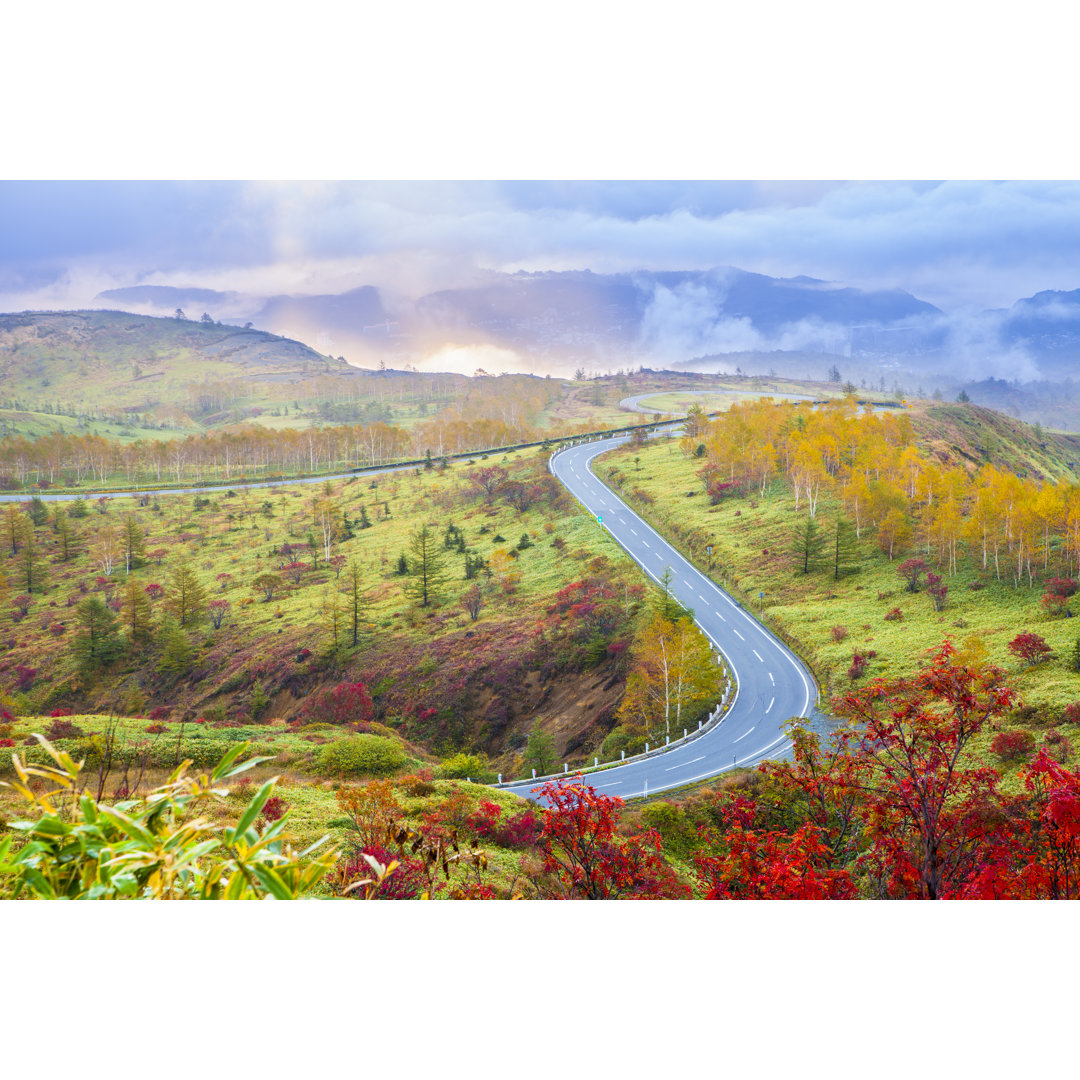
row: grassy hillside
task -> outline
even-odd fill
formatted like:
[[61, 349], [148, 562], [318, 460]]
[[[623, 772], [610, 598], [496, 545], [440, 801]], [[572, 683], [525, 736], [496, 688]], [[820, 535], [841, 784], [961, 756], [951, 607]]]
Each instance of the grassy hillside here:
[[[1080, 676], [1067, 665], [1080, 630], [1071, 619], [1048, 616], [1040, 601], [1041, 587], [1016, 586], [972, 561], [961, 561], [955, 574], [947, 575], [947, 606], [939, 612], [925, 588], [909, 593], [897, 569], [904, 556], [891, 560], [879, 548], [870, 529], [857, 544], [858, 570], [835, 580], [825, 566], [804, 575], [792, 546], [796, 526], [805, 520], [805, 508], [797, 514], [789, 487], [777, 479], [763, 494], [731, 496], [712, 506], [698, 475], [700, 459], [685, 456], [674, 438], [640, 448], [622, 448], [597, 461], [596, 471], [701, 567], [788, 640], [813, 667], [826, 699], [876, 676], [897, 677], [909, 674], [924, 662], [928, 652], [946, 637], [972, 648], [1006, 669], [1026, 703], [1015, 722], [1066, 733], [1079, 749], [1080, 728], [1064, 722], [1065, 707], [1080, 700]], [[1023, 665], [1007, 649], [1008, 642], [1025, 629], [1040, 634], [1054, 648], [1055, 657], [1034, 667]], [[841, 508], [836, 501], [823, 494], [816, 516], [826, 534]], [[856, 678], [850, 672], [856, 652], [866, 659], [866, 669]], [[1046, 468], [1061, 464], [1045, 460]]]
[[[492, 458], [476, 467], [505, 469], [507, 477], [535, 487], [535, 502], [517, 509], [504, 497], [485, 498], [466, 475], [475, 467], [462, 466], [312, 487], [191, 496], [93, 501], [85, 518], [70, 517], [74, 503], [61, 504], [75, 533], [67, 562], [52, 522], [32, 528], [44, 577], [27, 591], [21, 557], [6, 546], [7, 601], [0, 609], [0, 679], [16, 714], [43, 714], [55, 709], [147, 716], [156, 707], [168, 724], [201, 719], [226, 727], [297, 719], [312, 694], [358, 678], [372, 687], [376, 721], [428, 753], [485, 752], [508, 776], [518, 768], [528, 732], [537, 720], [553, 735], [559, 760], [583, 761], [611, 728], [625, 681], [626, 654], [604, 646], [631, 637], [643, 590], [629, 559], [547, 478], [544, 456], [534, 452]], [[106, 599], [123, 619], [124, 558], [104, 574], [102, 538], [126, 528], [127, 518], [146, 535], [146, 558], [130, 572], [139, 589], [156, 584], [170, 590], [170, 567], [186, 558], [212, 600], [228, 602], [219, 630], [204, 618], [182, 632], [190, 655], [177, 663], [165, 663], [162, 616], [165, 600], [155, 602], [151, 640], [101, 671], [81, 671], [72, 644], [79, 631], [78, 604], [91, 595]], [[561, 589], [581, 579], [603, 583], [619, 624], [601, 640], [551, 608]], [[399, 573], [399, 559], [424, 523], [433, 527], [446, 574], [425, 608], [405, 593], [412, 579]], [[340, 621], [335, 635], [330, 607], [342, 601], [347, 560], [358, 559], [362, 574], [362, 622], [359, 647], [353, 648]], [[328, 565], [312, 505], [323, 497], [343, 516]], [[283, 578], [270, 600], [252, 581], [265, 572]], [[475, 621], [462, 603], [463, 595], [476, 586], [482, 603]], [[480, 568], [466, 581], [466, 556]], [[28, 515], [15, 510], [20, 529], [29, 527]], [[26, 616], [13, 601], [25, 594]]]
[[944, 464], [961, 464], [971, 473], [981, 465], [991, 463], [1025, 477], [1053, 482], [1059, 480], [1075, 481], [1080, 475], [1080, 436], [1049, 432], [996, 411], [971, 404], [935, 404], [924, 402], [915, 405], [909, 413], [922, 445]]

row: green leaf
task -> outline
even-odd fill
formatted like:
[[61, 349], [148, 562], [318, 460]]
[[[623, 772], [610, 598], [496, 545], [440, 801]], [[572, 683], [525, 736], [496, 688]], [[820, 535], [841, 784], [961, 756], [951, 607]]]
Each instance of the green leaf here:
[[252, 868], [259, 880], [275, 899], [284, 900], [290, 900], [294, 898], [292, 892], [286, 884], [272, 868], [263, 864], [256, 864]]
[[227, 836], [231, 834], [231, 842], [244, 835], [255, 821], [272, 792], [277, 779], [276, 777], [267, 781], [252, 798], [239, 820], [235, 829], [226, 831]]

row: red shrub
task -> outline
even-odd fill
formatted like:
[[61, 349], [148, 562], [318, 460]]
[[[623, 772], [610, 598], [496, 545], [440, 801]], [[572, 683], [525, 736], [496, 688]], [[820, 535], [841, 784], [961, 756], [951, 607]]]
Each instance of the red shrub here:
[[374, 706], [366, 686], [362, 681], [354, 683], [341, 683], [333, 689], [309, 696], [301, 711], [301, 718], [306, 722], [323, 722], [335, 724], [362, 724], [370, 722], [374, 715]]
[[33, 597], [27, 594], [20, 594], [13, 598], [13, 603], [22, 618], [26, 616], [30, 607], [33, 602]]
[[287, 806], [284, 800], [279, 796], [273, 794], [266, 802], [263, 807], [262, 816], [267, 822], [273, 822], [279, 820], [287, 810]]
[[2, 738], [0, 741], [0, 748], [11, 748], [15, 746], [15, 740], [10, 738]]
[[18, 664], [14, 670], [16, 689], [20, 692], [27, 692], [32, 686], [38, 670], [22, 664]]
[[160, 734], [169, 731], [165, 724], [157, 723], [152, 723], [145, 729], [147, 733], [154, 734]]
[[1051, 648], [1039, 634], [1027, 632], [1019, 635], [1010, 642], [1007, 647], [1009, 651], [1029, 665], [1033, 665], [1044, 659], [1052, 652]]
[[1031, 731], [1024, 729], [1015, 729], [1010, 731], [1002, 732], [992, 740], [990, 748], [991, 752], [1004, 761], [1030, 757], [1035, 748], [1035, 736]]
[[532, 808], [527, 808], [507, 818], [497, 831], [495, 840], [501, 847], [521, 849], [536, 847], [543, 825], [542, 820]]
[[50, 712], [49, 716], [52, 718], [64, 717], [72, 715], [71, 710], [66, 708], [56, 708]]
[[157, 721], [167, 719], [171, 713], [171, 708], [167, 706], [158, 706], [150, 711], [148, 718], [153, 721]]
[[867, 657], [858, 653], [854, 653], [852, 663], [847, 672], [849, 678], [854, 681], [860, 678], [865, 674], [869, 662]]
[[902, 621], [903, 617], [901, 609], [894, 607], [884, 617], [885, 621]]
[[831, 635], [834, 642], [839, 643], [846, 639], [848, 636], [848, 630], [846, 626], [840, 625], [832, 626]]
[[46, 737], [52, 741], [69, 738], [78, 738], [84, 736], [84, 731], [73, 723], [65, 719], [57, 718], [46, 732]]
[[[385, 867], [396, 861], [399, 865], [384, 879], [373, 899], [386, 900], [397, 900], [416, 899], [426, 890], [427, 880], [421, 861], [388, 851], [378, 845], [370, 845], [363, 848], [341, 868], [341, 873], [345, 881], [373, 879], [374, 874], [369, 864], [361, 855], [367, 854], [375, 858]], [[365, 891], [361, 888], [345, 894], [353, 898], [362, 898]]]

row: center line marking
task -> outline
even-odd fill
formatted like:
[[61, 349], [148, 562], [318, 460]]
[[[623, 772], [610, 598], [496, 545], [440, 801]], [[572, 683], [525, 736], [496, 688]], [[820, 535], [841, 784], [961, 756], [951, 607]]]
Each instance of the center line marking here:
[[674, 769], [686, 766], [687, 765], [692, 764], [704, 759], [704, 755], [703, 755], [689, 761], [665, 769], [665, 771], [671, 771]]
[[631, 530], [630, 530], [633, 534], [633, 535], [637, 536], [638, 534], [631, 526]]
[[762, 657], [761, 656], [756, 650], [752, 650], [754, 654], [758, 659], [760, 662], [764, 662]]
[[775, 680], [772, 672], [769, 672], [769, 675], [771, 684], [775, 686]]
[[756, 725], [748, 729], [745, 733], [733, 741], [736, 743], [747, 736], [755, 730]]
[[765, 711], [766, 715], [770, 712], [773, 705], [775, 701], [775, 696], [770, 699], [769, 705]]
[[746, 641], [745, 640], [739, 631], [733, 628], [733, 632], [740, 638], [740, 640]]

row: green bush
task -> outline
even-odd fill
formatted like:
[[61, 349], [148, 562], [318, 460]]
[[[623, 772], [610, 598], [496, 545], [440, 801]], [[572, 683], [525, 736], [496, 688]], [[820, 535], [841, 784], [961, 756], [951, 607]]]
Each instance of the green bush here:
[[486, 756], [461, 752], [444, 760], [439, 769], [439, 777], [446, 779], [470, 779], [477, 782], [485, 783], [495, 780], [496, 775], [491, 769]]
[[407, 758], [400, 745], [389, 738], [378, 736], [361, 734], [337, 740], [321, 748], [317, 758], [318, 770], [331, 775], [346, 776], [384, 776], [392, 774], [406, 764]]
[[625, 751], [628, 757], [643, 752], [645, 748], [645, 740], [643, 736], [635, 735], [620, 725], [611, 731], [602, 742], [599, 751], [601, 761], [619, 760], [621, 751]]
[[641, 819], [647, 826], [655, 829], [663, 840], [665, 852], [685, 860], [700, 843], [695, 827], [682, 807], [667, 801], [662, 801], [645, 806], [641, 813]]

